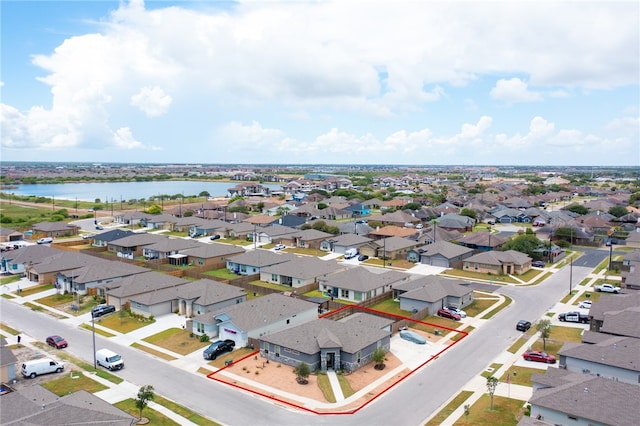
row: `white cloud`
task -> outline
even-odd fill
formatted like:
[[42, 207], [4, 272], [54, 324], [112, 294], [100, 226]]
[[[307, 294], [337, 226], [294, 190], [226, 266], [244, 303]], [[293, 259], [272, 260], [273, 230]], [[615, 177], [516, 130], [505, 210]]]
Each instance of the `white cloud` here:
[[131, 105], [138, 107], [141, 110], [149, 117], [156, 117], [165, 114], [169, 108], [172, 102], [172, 98], [163, 91], [160, 87], [155, 86], [153, 87], [142, 87], [139, 92], [131, 97]]
[[513, 78], [508, 80], [504, 79], [498, 80], [494, 88], [489, 92], [492, 98], [503, 101], [507, 103], [532, 102], [541, 101], [542, 97], [539, 93], [530, 91], [528, 88], [528, 84], [517, 78]]
[[283, 134], [280, 130], [276, 129], [263, 128], [261, 124], [255, 121], [248, 125], [243, 125], [242, 123], [233, 121], [219, 130], [219, 134], [222, 142], [233, 145], [238, 144], [244, 148], [248, 147], [257, 147], [276, 142], [282, 138]]

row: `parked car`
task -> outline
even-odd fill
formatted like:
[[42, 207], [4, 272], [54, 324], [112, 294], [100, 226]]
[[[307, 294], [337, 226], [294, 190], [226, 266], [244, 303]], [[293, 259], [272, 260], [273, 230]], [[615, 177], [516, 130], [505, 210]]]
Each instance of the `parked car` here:
[[556, 359], [554, 356], [541, 351], [528, 351], [523, 353], [523, 358], [528, 361], [542, 362], [550, 364], [556, 363]]
[[544, 261], [536, 260], [537, 261], [532, 261], [532, 266], [535, 267], [540, 268], [544, 268], [545, 266], [545, 265]]
[[101, 304], [96, 306], [92, 309], [91, 313], [94, 318], [100, 317], [109, 313], [115, 312], [116, 310], [115, 306], [111, 305]]
[[216, 240], [221, 238], [219, 234], [218, 236], [216, 233], [216, 235], [212, 235], [210, 238], [210, 240]]
[[594, 318], [590, 315], [586, 315], [576, 311], [571, 311], [573, 312], [560, 313], [558, 316], [559, 321], [566, 322], [573, 322], [587, 324]]
[[286, 248], [286, 246], [282, 244], [276, 244], [274, 248], [274, 250], [278, 251], [282, 250]]
[[21, 368], [21, 372], [24, 377], [28, 377], [32, 379], [39, 375], [51, 373], [61, 373], [64, 369], [64, 363], [58, 362], [50, 358], [41, 358], [34, 360], [26, 361], [22, 364]]
[[466, 318], [467, 316], [466, 312], [463, 310], [462, 310], [459, 308], [451, 306], [447, 306], [449, 307], [445, 307], [445, 309], [449, 309], [448, 310], [457, 314], [462, 318]]
[[53, 335], [46, 338], [46, 344], [55, 348], [58, 349], [66, 348], [68, 345], [67, 341], [62, 337], [57, 335]]
[[49, 237], [44, 237], [37, 240], [37, 244], [49, 244], [53, 242], [53, 238]]
[[457, 313], [453, 312], [448, 309], [442, 308], [437, 311], [438, 316], [454, 320], [459, 320], [462, 318]]
[[124, 361], [120, 355], [108, 349], [104, 348], [96, 351], [96, 359], [97, 365], [102, 366], [110, 370], [121, 370], [124, 366]]
[[361, 262], [366, 260], [370, 257], [367, 255], [359, 255], [358, 257], [358, 261], [362, 261]]
[[104, 228], [100, 225], [96, 225], [95, 228], [97, 230], [104, 230]]
[[215, 360], [219, 355], [223, 353], [232, 351], [235, 346], [235, 341], [230, 339], [223, 340], [219, 340], [212, 343], [209, 346], [203, 353], [203, 358], [206, 360]]
[[524, 320], [519, 320], [516, 326], [516, 330], [524, 332], [528, 331], [531, 327], [532, 325], [530, 321]]
[[400, 337], [405, 340], [418, 344], [426, 344], [426, 339], [417, 333], [412, 331], [405, 330], [401, 330], [399, 333]]
[[592, 301], [588, 300], [586, 300], [579, 303], [578, 307], [584, 309], [590, 309], [592, 305]]

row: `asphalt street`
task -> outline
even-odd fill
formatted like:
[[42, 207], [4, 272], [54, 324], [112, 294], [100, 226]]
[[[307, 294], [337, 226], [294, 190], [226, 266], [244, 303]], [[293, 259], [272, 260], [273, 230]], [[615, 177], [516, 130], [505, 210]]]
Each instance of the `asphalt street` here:
[[[489, 323], [479, 328], [440, 357], [358, 412], [351, 415], [315, 415], [277, 404], [215, 382], [197, 374], [190, 373], [128, 347], [117, 347], [127, 366], [117, 374], [138, 386], [152, 384], [157, 392], [223, 424], [230, 425], [318, 425], [419, 425], [471, 379], [484, 369], [506, 348], [522, 334], [514, 329], [518, 319], [537, 320], [569, 291], [569, 278], [576, 285], [588, 275], [596, 264], [610, 254], [606, 250], [588, 250], [586, 255], [555, 273], [540, 285], [523, 287], [505, 286], [496, 290], [512, 298], [515, 302], [493, 317]], [[74, 355], [93, 364], [93, 350], [92, 335], [89, 331], [70, 326], [43, 313], [33, 311], [0, 298], [1, 317], [3, 322], [40, 340], [51, 334], [63, 334], [72, 344], [67, 350]], [[112, 347], [114, 343], [96, 334], [96, 348]]]

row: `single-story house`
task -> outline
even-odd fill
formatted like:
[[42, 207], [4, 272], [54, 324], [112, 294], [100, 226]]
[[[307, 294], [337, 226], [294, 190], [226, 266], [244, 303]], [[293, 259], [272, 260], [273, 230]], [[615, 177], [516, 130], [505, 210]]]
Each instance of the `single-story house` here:
[[134, 235], [138, 235], [136, 233], [130, 230], [124, 229], [112, 229], [107, 231], [99, 233], [94, 235], [92, 239], [92, 245], [96, 247], [108, 247], [110, 242]]
[[132, 259], [136, 256], [142, 256], [144, 247], [166, 240], [169, 237], [150, 233], [134, 233], [134, 234], [115, 240], [110, 241], [108, 245], [108, 251], [116, 253], [117, 256], [129, 259]]
[[61, 253], [61, 250], [45, 245], [33, 245], [22, 247], [17, 250], [11, 250], [0, 253], [0, 272], [15, 275], [21, 275], [26, 272], [27, 267], [41, 262], [48, 257]]
[[157, 242], [143, 247], [142, 250], [145, 260], [158, 260], [167, 259], [172, 255], [179, 254], [185, 250], [195, 248], [205, 244], [198, 241], [181, 238], [165, 238], [162, 240]]
[[[128, 276], [97, 287], [99, 296], [105, 297], [107, 303], [113, 305], [118, 309], [126, 306], [132, 298], [148, 293], [171, 287], [176, 287], [185, 284], [190, 281], [169, 275], [153, 271], [144, 273]], [[171, 307], [170, 311], [174, 311], [180, 307], [176, 305]]]
[[333, 235], [331, 234], [313, 229], [308, 229], [304, 230], [298, 231], [296, 233], [285, 236], [280, 240], [283, 244], [301, 248], [320, 249], [322, 242]]
[[42, 237], [49, 237], [53, 238], [78, 235], [79, 231], [79, 226], [63, 222], [40, 222], [32, 226], [33, 231], [32, 236], [33, 239], [38, 239]]
[[424, 309], [428, 309], [429, 314], [434, 315], [437, 311], [445, 306], [454, 306], [462, 309], [473, 301], [473, 288], [466, 285], [464, 281], [456, 279], [452, 279], [431, 275], [393, 285], [393, 291], [400, 304], [400, 309], [411, 312], [416, 312]]
[[417, 262], [430, 265], [449, 268], [456, 267], [461, 268], [463, 260], [473, 255], [474, 251], [473, 249], [445, 241], [437, 241], [437, 242], [412, 249], [407, 252], [407, 260], [411, 262]]
[[250, 275], [259, 274], [262, 268], [270, 266], [292, 260], [296, 258], [296, 256], [290, 253], [276, 253], [266, 250], [253, 250], [227, 259], [227, 269], [239, 275]]
[[7, 242], [11, 242], [20, 241], [24, 239], [24, 234], [21, 232], [8, 228], [0, 227], [0, 242], [6, 243]]
[[464, 259], [463, 264], [463, 269], [469, 271], [499, 275], [513, 275], [511, 274], [519, 275], [524, 273], [531, 269], [531, 263], [532, 259], [526, 254], [513, 250], [509, 250], [504, 252], [496, 251], [483, 252]]
[[4, 338], [0, 338], [0, 383], [11, 383], [12, 381], [17, 379], [19, 368], [18, 370], [17, 366], [18, 361], [15, 355], [12, 351], [8, 346], [6, 341]]
[[462, 246], [481, 251], [500, 250], [503, 244], [507, 242], [509, 238], [497, 235], [492, 235], [492, 232], [474, 232], [461, 236], [457, 243]]
[[347, 249], [352, 248], [358, 249], [361, 246], [372, 241], [371, 238], [349, 233], [350, 234], [345, 234], [331, 237], [321, 242], [320, 247], [321, 250], [328, 251], [338, 254], [344, 254]]
[[76, 293], [82, 295], [87, 294], [88, 290], [99, 286], [103, 286], [122, 278], [146, 273], [151, 271], [148, 269], [127, 263], [115, 261], [109, 261], [94, 257], [95, 263], [64, 271], [61, 271], [56, 274], [56, 287], [64, 292]]
[[[376, 349], [381, 348], [387, 353], [390, 348], [390, 332], [378, 326], [377, 316], [366, 314], [368, 318], [366, 322], [358, 321], [335, 321], [327, 319], [318, 319], [275, 333], [265, 335], [260, 338], [260, 354], [265, 358], [292, 366], [296, 366], [303, 362], [309, 365], [311, 371], [341, 370], [348, 371], [353, 371], [366, 364], [372, 360], [372, 355]], [[389, 320], [381, 319], [385, 324]]]
[[265, 282], [274, 283], [294, 288], [298, 288], [313, 283], [317, 283], [319, 279], [325, 278], [334, 273], [340, 271], [344, 270], [348, 267], [333, 261], [325, 261], [316, 257], [302, 256], [295, 259], [265, 267], [260, 270], [260, 280]]
[[405, 281], [409, 279], [409, 275], [401, 272], [392, 270], [378, 274], [361, 267], [356, 267], [335, 273], [325, 278], [319, 280], [319, 290], [333, 298], [358, 303], [372, 298], [385, 293], [391, 290], [394, 284]]
[[211, 244], [201, 244], [194, 248], [183, 250], [181, 253], [169, 256], [169, 263], [173, 265], [193, 265], [201, 267], [205, 267], [210, 270], [225, 268], [227, 264], [227, 258], [245, 253], [244, 247], [228, 244], [213, 243]]
[[235, 341], [237, 347], [243, 347], [249, 345], [249, 339], [258, 339], [263, 336], [283, 330], [318, 318], [318, 308], [317, 304], [293, 297], [285, 296], [279, 293], [275, 293], [247, 301], [243, 303], [228, 306], [219, 310], [198, 315], [192, 319], [192, 332], [200, 334], [206, 334], [213, 338], [226, 339], [231, 339]]

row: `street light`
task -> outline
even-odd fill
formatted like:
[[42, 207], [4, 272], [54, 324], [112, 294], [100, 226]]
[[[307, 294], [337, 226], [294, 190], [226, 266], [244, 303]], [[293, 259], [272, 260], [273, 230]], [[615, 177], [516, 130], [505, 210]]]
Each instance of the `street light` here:
[[571, 295], [572, 285], [572, 262], [573, 258], [571, 255], [570, 260], [570, 270], [569, 287], [569, 295]]

